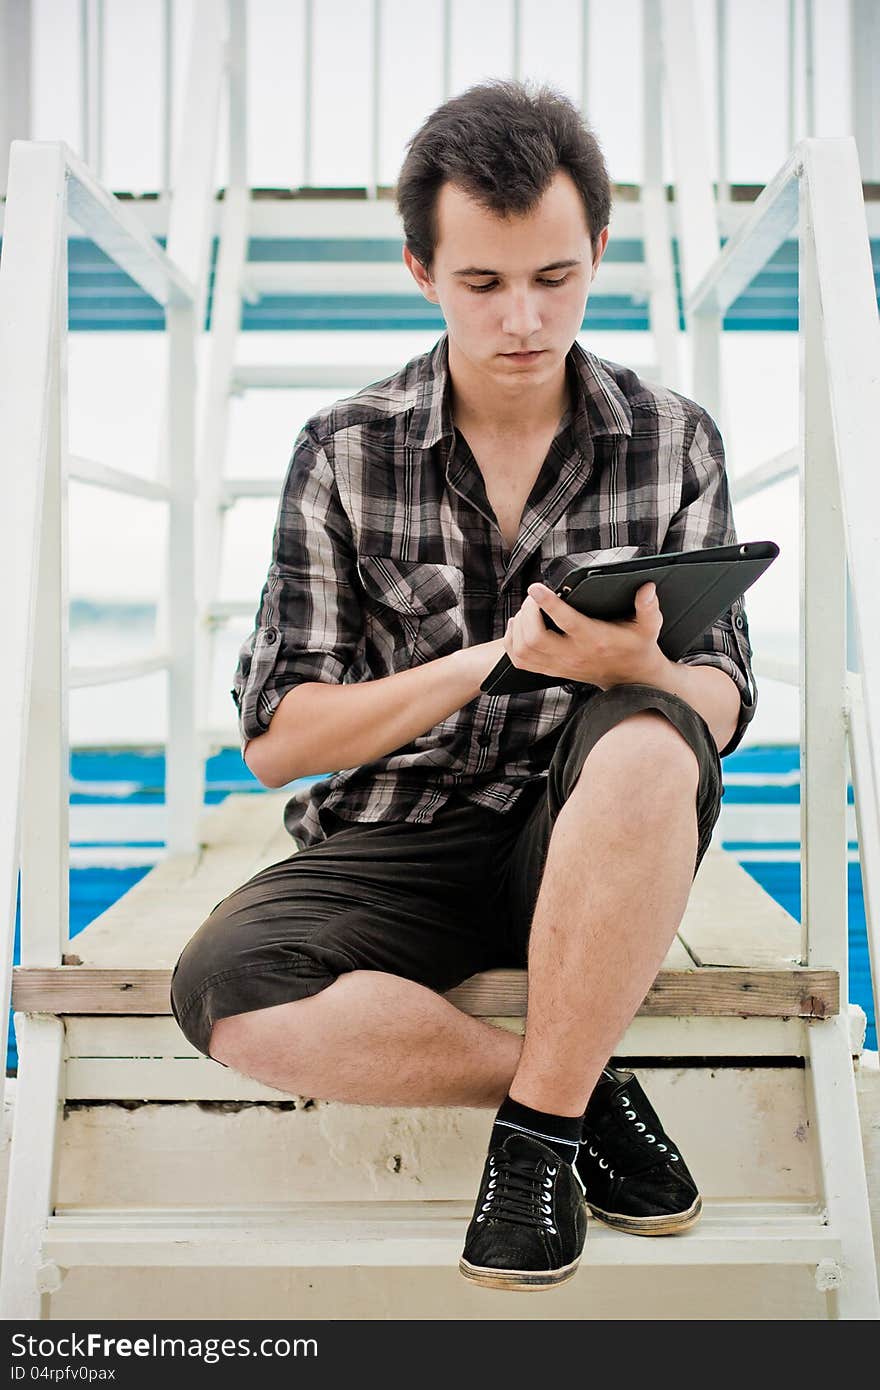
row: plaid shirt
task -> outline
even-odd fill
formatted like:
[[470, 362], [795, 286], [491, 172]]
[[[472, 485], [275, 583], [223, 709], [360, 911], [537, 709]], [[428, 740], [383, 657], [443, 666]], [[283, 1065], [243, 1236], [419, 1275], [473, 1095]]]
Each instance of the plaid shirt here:
[[[508, 556], [479, 469], [451, 417], [448, 386], [448, 335], [444, 333], [431, 351], [411, 359], [399, 372], [315, 413], [297, 437], [281, 492], [269, 569], [252, 632], [240, 649], [232, 694], [238, 712], [242, 746], [265, 731], [283, 695], [301, 682], [354, 683], [371, 680], [502, 635], [537, 579], [556, 589], [571, 566], [736, 542], [719, 429], [702, 407], [670, 390], [646, 384], [627, 368], [601, 359], [575, 341], [566, 360], [572, 398], [524, 508], [516, 543]], [[455, 790], [472, 801], [503, 813], [547, 767], [564, 722], [596, 686], [570, 682], [518, 695], [478, 696], [408, 744], [362, 766], [344, 769], [308, 786], [285, 806], [284, 826], [305, 846], [325, 837], [319, 811], [326, 805], [348, 820], [429, 822]], [[741, 694], [740, 720], [724, 755], [737, 747], [757, 706], [746, 615], [741, 598], [679, 660], [716, 666], [733, 678]]]

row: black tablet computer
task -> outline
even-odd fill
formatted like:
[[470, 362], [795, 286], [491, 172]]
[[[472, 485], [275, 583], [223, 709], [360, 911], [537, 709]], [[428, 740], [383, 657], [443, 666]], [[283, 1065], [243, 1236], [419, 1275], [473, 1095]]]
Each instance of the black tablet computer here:
[[[663, 623], [657, 644], [669, 659], [676, 660], [758, 579], [780, 552], [772, 540], [648, 556], [571, 569], [556, 592], [580, 613], [609, 622], [635, 616], [635, 594], [643, 584], [655, 582]], [[515, 667], [505, 653], [480, 686], [483, 691], [492, 694], [511, 694], [561, 684], [566, 677], [548, 676]], [[546, 625], [559, 631], [545, 612]]]

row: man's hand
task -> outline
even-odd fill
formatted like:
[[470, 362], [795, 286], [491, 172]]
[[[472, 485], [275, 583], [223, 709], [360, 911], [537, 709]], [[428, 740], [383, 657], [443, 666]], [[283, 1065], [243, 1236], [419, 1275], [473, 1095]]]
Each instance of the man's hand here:
[[[645, 584], [635, 594], [635, 617], [616, 621], [598, 620], [581, 614], [545, 585], [536, 583], [531, 585], [521, 608], [508, 622], [504, 640], [505, 651], [515, 667], [597, 686], [602, 689], [625, 683], [651, 683], [667, 662], [657, 643], [663, 620], [653, 583]], [[562, 632], [547, 629], [541, 613], [542, 608]]]

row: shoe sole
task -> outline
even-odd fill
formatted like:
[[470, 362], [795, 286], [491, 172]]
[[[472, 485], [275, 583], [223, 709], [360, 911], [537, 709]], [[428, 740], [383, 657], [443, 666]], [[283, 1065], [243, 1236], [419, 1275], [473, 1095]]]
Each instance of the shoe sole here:
[[462, 1257], [459, 1262], [459, 1272], [468, 1280], [484, 1287], [502, 1289], [513, 1291], [528, 1291], [554, 1287], [571, 1279], [577, 1270], [580, 1257], [569, 1265], [554, 1270], [538, 1271], [508, 1270], [473, 1265]]
[[691, 1227], [699, 1220], [702, 1208], [700, 1196], [687, 1211], [670, 1215], [651, 1217], [629, 1217], [607, 1212], [587, 1202], [588, 1210], [598, 1219], [609, 1226], [627, 1233], [646, 1236], [674, 1235]]

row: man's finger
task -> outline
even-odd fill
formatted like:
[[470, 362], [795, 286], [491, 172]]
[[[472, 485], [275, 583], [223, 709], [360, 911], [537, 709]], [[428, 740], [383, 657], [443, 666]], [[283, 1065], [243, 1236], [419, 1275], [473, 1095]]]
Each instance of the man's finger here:
[[528, 588], [528, 595], [540, 608], [544, 610], [557, 626], [566, 634], [571, 633], [578, 625], [584, 623], [584, 615], [578, 613], [550, 588], [540, 583], [533, 583]]

